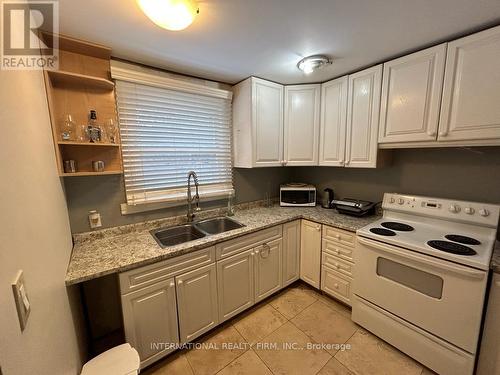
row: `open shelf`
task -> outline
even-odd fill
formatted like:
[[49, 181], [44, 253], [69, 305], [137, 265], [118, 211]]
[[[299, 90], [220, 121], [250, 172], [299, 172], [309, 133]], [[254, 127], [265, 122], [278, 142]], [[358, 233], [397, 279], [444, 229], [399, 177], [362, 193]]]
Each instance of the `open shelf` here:
[[54, 87], [69, 86], [79, 87], [100, 89], [105, 90], [113, 90], [115, 86], [113, 82], [104, 78], [81, 74], [67, 71], [59, 70], [48, 70], [47, 72], [50, 79]]
[[120, 145], [115, 143], [100, 143], [98, 142], [94, 143], [86, 142], [66, 141], [58, 141], [57, 143], [60, 145], [65, 146], [63, 145], [72, 146], [78, 146], [105, 147], [120, 147]]
[[104, 171], [102, 172], [84, 171], [72, 173], [61, 173], [60, 176], [63, 177], [70, 177], [89, 176], [110, 175], [118, 175], [123, 174], [123, 171], [119, 170], [120, 171]]

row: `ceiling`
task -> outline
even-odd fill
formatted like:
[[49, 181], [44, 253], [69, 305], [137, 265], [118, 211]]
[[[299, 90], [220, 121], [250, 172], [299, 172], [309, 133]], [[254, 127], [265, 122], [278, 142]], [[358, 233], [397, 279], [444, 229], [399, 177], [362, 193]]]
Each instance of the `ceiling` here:
[[[153, 24], [140, 10], [134, 0], [60, 0], [60, 29], [61, 33], [103, 44], [112, 48], [113, 56], [186, 74], [233, 84], [251, 75], [286, 84], [324, 81], [424, 47], [500, 23], [500, 0], [243, 0], [199, 0], [200, 14], [190, 28], [177, 32], [167, 31]], [[310, 54], [327, 54], [334, 58], [335, 64], [306, 76], [296, 68], [297, 61]]]

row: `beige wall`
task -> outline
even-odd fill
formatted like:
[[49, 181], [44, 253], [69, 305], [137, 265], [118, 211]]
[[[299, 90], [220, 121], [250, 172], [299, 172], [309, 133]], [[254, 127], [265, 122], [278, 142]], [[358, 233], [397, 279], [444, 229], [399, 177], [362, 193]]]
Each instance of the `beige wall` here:
[[[2, 212], [0, 216], [0, 364], [4, 375], [52, 374], [78, 374], [81, 366], [81, 351], [80, 326], [78, 295], [74, 289], [67, 290], [64, 284], [65, 274], [72, 246], [66, 203], [62, 186], [57, 174], [42, 72], [12, 72], [0, 70], [0, 205]], [[11, 288], [11, 283], [20, 268], [24, 271], [26, 286], [32, 309], [25, 331], [21, 333]]]

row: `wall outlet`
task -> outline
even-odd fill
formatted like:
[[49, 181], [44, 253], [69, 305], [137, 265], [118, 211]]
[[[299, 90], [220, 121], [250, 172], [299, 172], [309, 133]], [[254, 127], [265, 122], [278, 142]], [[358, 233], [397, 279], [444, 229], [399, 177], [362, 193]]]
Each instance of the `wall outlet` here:
[[13, 293], [19, 320], [21, 331], [24, 331], [30, 314], [31, 308], [26, 289], [23, 272], [21, 269], [17, 274], [15, 279], [12, 284]]
[[89, 211], [89, 215], [88, 216], [90, 228], [93, 229], [97, 228], [102, 227], [102, 224], [101, 217], [100, 213], [95, 210], [91, 210], [93, 211]]

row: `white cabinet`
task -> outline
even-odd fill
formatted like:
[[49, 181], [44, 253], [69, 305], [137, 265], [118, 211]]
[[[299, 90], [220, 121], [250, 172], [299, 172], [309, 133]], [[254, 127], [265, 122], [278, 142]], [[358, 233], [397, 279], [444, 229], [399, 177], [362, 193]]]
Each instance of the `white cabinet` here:
[[347, 111], [348, 77], [347, 76], [330, 81], [321, 85], [321, 114], [319, 144], [319, 165], [324, 166], [344, 166], [345, 158], [346, 131]]
[[265, 243], [255, 248], [254, 255], [255, 279], [255, 302], [260, 301], [281, 289], [282, 269], [282, 240], [278, 239], [268, 243]]
[[321, 246], [321, 225], [307, 220], [302, 220], [301, 225], [301, 244], [300, 267], [300, 278], [314, 287], [320, 288]]
[[320, 120], [320, 101], [321, 85], [317, 84], [303, 85], [285, 86], [284, 133], [284, 164], [288, 166], [318, 165], [318, 159], [319, 126]]
[[281, 166], [283, 161], [283, 86], [275, 83], [251, 77], [233, 87], [233, 120], [234, 166], [246, 168]]
[[424, 50], [384, 63], [383, 72], [382, 94], [379, 133], [378, 143], [405, 142], [432, 141], [437, 139], [438, 124], [446, 55], [446, 43]]
[[[164, 344], [167, 343], [177, 344], [179, 342], [175, 287], [174, 278], [171, 278], [132, 292], [121, 297], [126, 340], [138, 351], [141, 362], [141, 369], [176, 349]], [[157, 343], [157, 347], [153, 346]]]
[[500, 26], [453, 41], [448, 44], [444, 85], [440, 119], [438, 140], [443, 142], [456, 141], [472, 141], [467, 144], [500, 144]]
[[348, 76], [349, 77], [348, 98], [347, 121], [346, 162], [346, 167], [377, 167], [378, 133], [380, 106], [382, 64]]
[[179, 322], [180, 342], [185, 343], [190, 342], [199, 336], [217, 325], [219, 320], [218, 313], [217, 283], [216, 272], [216, 265], [212, 264], [175, 277], [176, 283], [178, 314]]
[[217, 262], [218, 300], [219, 298], [219, 321], [222, 322], [243, 311], [254, 304], [254, 250], [250, 249], [238, 254]]
[[295, 221], [283, 224], [282, 255], [282, 286], [284, 287], [299, 279], [300, 275], [300, 234], [301, 230], [300, 223], [300, 219]]

